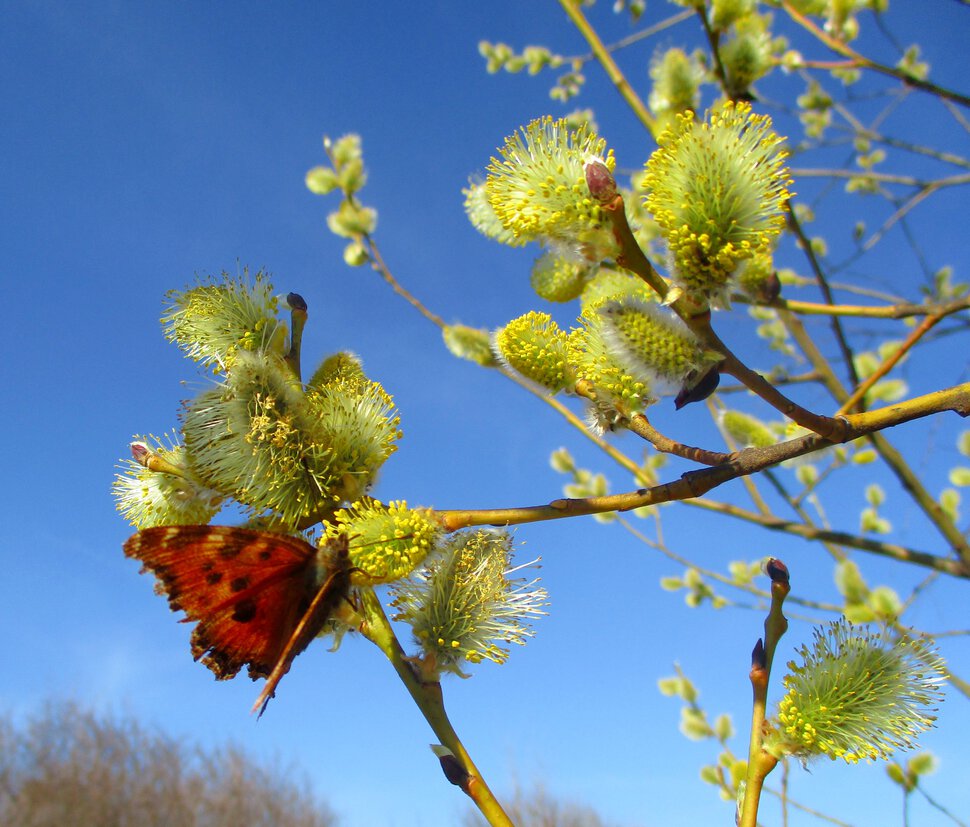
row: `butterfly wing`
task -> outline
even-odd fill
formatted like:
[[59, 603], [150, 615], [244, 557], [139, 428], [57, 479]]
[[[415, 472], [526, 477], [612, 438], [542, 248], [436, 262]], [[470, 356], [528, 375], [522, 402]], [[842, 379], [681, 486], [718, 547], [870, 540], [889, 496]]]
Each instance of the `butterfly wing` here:
[[[277, 668], [300, 621], [307, 612], [317, 590], [313, 588], [316, 548], [298, 537], [224, 526], [172, 526], [146, 529], [132, 536], [124, 545], [125, 555], [142, 561], [144, 571], [151, 571], [157, 578], [156, 591], [167, 596], [171, 609], [184, 611], [187, 620], [197, 622], [192, 635], [192, 651], [220, 680], [233, 677], [247, 664], [250, 678], [267, 677]], [[301, 649], [287, 652], [288, 662], [313, 638], [306, 635]]]

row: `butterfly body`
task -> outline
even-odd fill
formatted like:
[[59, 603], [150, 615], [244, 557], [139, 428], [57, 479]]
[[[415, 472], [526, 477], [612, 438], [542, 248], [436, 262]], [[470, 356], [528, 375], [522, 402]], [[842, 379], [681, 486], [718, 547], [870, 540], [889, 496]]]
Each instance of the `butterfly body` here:
[[251, 678], [269, 678], [257, 705], [263, 708], [295, 657], [307, 647], [349, 592], [351, 571], [346, 537], [331, 540], [319, 549], [300, 538], [263, 531], [222, 526], [197, 525], [149, 528], [135, 534], [124, 544], [125, 555], [142, 561], [144, 571], [151, 571], [157, 578], [156, 591], [166, 596], [173, 611], [184, 611], [186, 621], [196, 623], [191, 640], [193, 658], [201, 661], [221, 680], [234, 677], [245, 665]]

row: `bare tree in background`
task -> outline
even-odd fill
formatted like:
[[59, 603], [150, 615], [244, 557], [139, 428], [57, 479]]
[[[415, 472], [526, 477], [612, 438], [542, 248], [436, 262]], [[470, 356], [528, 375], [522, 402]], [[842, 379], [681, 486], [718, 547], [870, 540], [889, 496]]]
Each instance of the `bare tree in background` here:
[[132, 719], [103, 717], [70, 703], [51, 703], [23, 725], [15, 725], [10, 714], [0, 715], [0, 822], [7, 827], [60, 827], [71, 825], [82, 827], [214, 827], [245, 825], [252, 827], [328, 827], [337, 823], [332, 811], [311, 792], [305, 779], [272, 764], [257, 762], [234, 745], [207, 751], [160, 733], [148, 731]]

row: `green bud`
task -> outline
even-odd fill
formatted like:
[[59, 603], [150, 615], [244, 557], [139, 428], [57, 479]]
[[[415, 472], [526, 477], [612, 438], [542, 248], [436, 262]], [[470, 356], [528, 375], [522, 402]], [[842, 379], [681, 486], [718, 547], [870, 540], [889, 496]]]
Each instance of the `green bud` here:
[[490, 333], [486, 330], [473, 328], [463, 325], [446, 325], [441, 332], [446, 346], [451, 353], [458, 357], [478, 364], [484, 367], [495, 367], [499, 364], [492, 349]]
[[775, 435], [767, 425], [755, 417], [738, 411], [730, 410], [724, 410], [720, 416], [721, 425], [730, 436], [741, 446], [766, 447], [774, 444], [778, 441]]
[[550, 464], [553, 469], [559, 473], [567, 474], [572, 473], [576, 470], [575, 463], [571, 454], [566, 448], [560, 448], [552, 452], [550, 459]]
[[365, 244], [358, 240], [353, 240], [344, 248], [343, 255], [344, 262], [349, 266], [356, 267], [366, 264], [370, 261], [370, 255]]
[[324, 195], [328, 194], [338, 187], [338, 183], [336, 174], [332, 168], [323, 166], [317, 166], [312, 168], [306, 173], [305, 182], [308, 189], [313, 193], [319, 195]]
[[329, 229], [336, 235], [347, 238], [356, 239], [362, 235], [370, 235], [375, 231], [377, 222], [377, 211], [371, 208], [360, 206], [348, 201], [343, 201], [338, 209], [328, 215], [327, 222]]
[[588, 279], [595, 269], [587, 262], [581, 259], [566, 257], [548, 251], [534, 263], [531, 275], [531, 283], [534, 290], [540, 297], [553, 302], [567, 302], [576, 298], [581, 294]]

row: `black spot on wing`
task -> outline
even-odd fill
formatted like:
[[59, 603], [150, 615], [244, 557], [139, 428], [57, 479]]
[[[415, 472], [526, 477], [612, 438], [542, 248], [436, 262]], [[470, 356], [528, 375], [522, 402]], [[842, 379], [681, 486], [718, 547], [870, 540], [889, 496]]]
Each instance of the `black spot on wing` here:
[[240, 623], [249, 623], [255, 618], [257, 611], [255, 602], [251, 599], [243, 599], [234, 606], [232, 616], [233, 620]]

